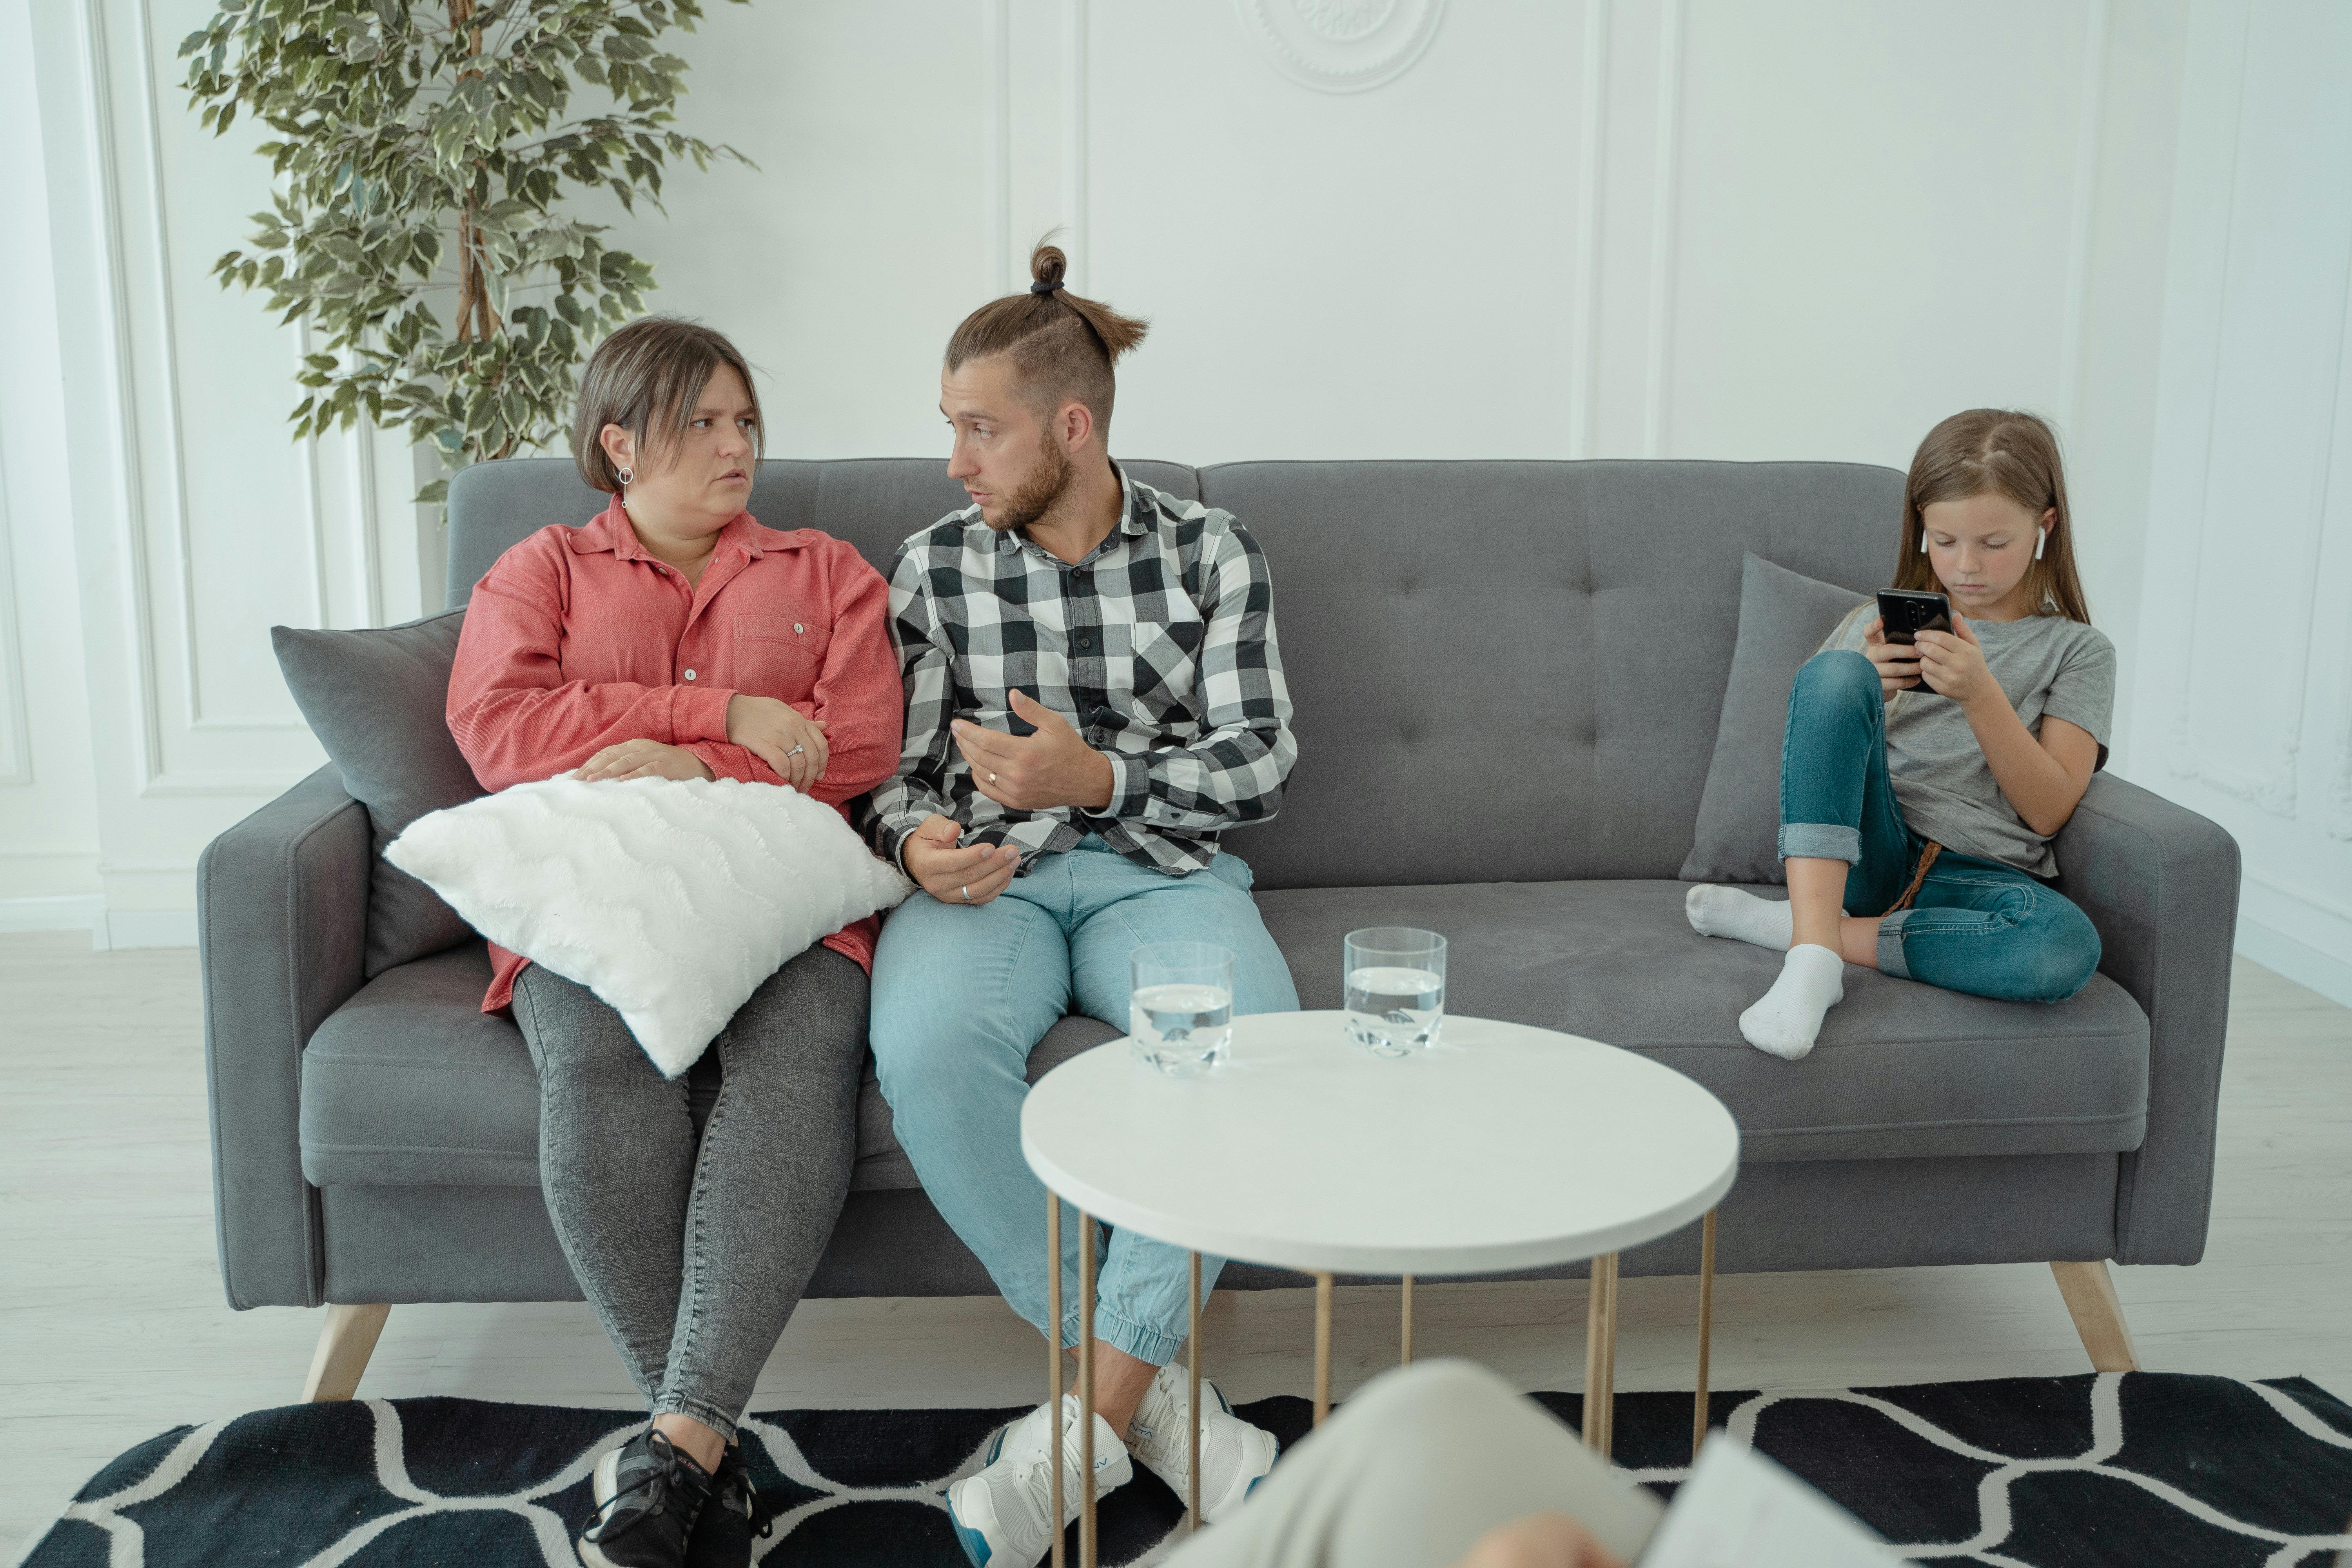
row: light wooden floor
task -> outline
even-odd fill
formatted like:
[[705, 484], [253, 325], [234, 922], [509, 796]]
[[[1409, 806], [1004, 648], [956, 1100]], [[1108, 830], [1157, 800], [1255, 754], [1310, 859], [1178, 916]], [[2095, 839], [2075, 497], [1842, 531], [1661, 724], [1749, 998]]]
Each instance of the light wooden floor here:
[[[93, 953], [79, 936], [0, 936], [0, 1561], [10, 1561], [81, 1481], [118, 1451], [170, 1426], [290, 1401], [298, 1394], [321, 1314], [288, 1309], [234, 1313], [224, 1304], [215, 1257], [195, 956], [186, 950]], [[2145, 1365], [2157, 1370], [2307, 1375], [2352, 1396], [2352, 1013], [2242, 960], [2237, 966], [2210, 1248], [2199, 1268], [2119, 1269], [2117, 1284]], [[1727, 1277], [1718, 1283], [1714, 1384], [1720, 1388], [1813, 1386], [2084, 1372], [2089, 1368], [2045, 1267]], [[761, 1405], [1014, 1405], [1039, 1397], [1039, 1341], [994, 1300], [808, 1302], [793, 1323], [760, 1384]], [[635, 1400], [584, 1306], [395, 1308], [361, 1391], [620, 1406]], [[1423, 1286], [1416, 1352], [1473, 1354], [1529, 1387], [1574, 1388], [1581, 1382], [1582, 1284]], [[1206, 1327], [1210, 1370], [1236, 1399], [1308, 1391], [1311, 1293], [1216, 1297]], [[1621, 1286], [1621, 1388], [1689, 1387], [1696, 1283], [1633, 1279]], [[1342, 1292], [1333, 1380], [1340, 1394], [1393, 1360], [1395, 1293], [1370, 1288]]]

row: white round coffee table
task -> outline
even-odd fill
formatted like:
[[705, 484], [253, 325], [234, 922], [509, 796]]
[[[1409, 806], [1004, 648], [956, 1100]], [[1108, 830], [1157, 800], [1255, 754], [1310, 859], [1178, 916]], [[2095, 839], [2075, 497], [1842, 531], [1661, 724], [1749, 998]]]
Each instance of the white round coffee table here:
[[[1238, 1016], [1227, 1062], [1202, 1078], [1171, 1079], [1133, 1059], [1125, 1039], [1097, 1047], [1052, 1070], [1029, 1091], [1022, 1115], [1022, 1152], [1051, 1195], [1079, 1210], [1081, 1472], [1091, 1473], [1093, 1222], [1097, 1219], [1193, 1252], [1190, 1372], [1198, 1407], [1201, 1253], [1294, 1268], [1317, 1278], [1316, 1419], [1328, 1411], [1332, 1275], [1339, 1272], [1403, 1277], [1403, 1357], [1410, 1360], [1412, 1277], [1498, 1273], [1592, 1259], [1588, 1327], [1585, 1441], [1605, 1455], [1611, 1440], [1617, 1253], [1704, 1219], [1697, 1429], [1703, 1433], [1716, 1206], [1736, 1178], [1740, 1138], [1730, 1112], [1700, 1084], [1636, 1054], [1578, 1037], [1488, 1019], [1447, 1017], [1439, 1048], [1395, 1059], [1377, 1058], [1345, 1040], [1338, 1011]], [[1049, 1317], [1061, 1323], [1060, 1202], [1048, 1200]], [[1092, 1563], [1091, 1487], [1081, 1506], [1082, 1556]], [[1058, 1345], [1049, 1356], [1056, 1411], [1063, 1376]]]

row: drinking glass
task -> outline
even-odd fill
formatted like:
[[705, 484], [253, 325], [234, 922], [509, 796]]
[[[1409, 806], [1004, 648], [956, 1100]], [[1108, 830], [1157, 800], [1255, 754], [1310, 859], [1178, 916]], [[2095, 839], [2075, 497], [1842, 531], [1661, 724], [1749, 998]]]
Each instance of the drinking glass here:
[[1411, 928], [1368, 928], [1348, 933], [1343, 943], [1343, 978], [1346, 1035], [1351, 1041], [1381, 1057], [1397, 1058], [1437, 1044], [1444, 1012], [1447, 941], [1440, 934]]
[[1224, 1059], [1231, 1036], [1234, 954], [1229, 949], [1212, 943], [1180, 942], [1146, 945], [1132, 951], [1129, 1040], [1135, 1058], [1171, 1076], [1190, 1077], [1204, 1072]]

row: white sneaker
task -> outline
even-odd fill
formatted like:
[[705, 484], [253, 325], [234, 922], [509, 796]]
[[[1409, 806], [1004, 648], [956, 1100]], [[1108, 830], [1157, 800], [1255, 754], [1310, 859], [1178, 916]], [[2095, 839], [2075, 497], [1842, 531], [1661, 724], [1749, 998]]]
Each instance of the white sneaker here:
[[[1254, 1485], [1271, 1471], [1279, 1451], [1274, 1436], [1237, 1417], [1215, 1384], [1204, 1380], [1200, 1443], [1202, 1476], [1202, 1513], [1204, 1523], [1218, 1523], [1240, 1508]], [[1180, 1366], [1160, 1367], [1129, 1427], [1133, 1454], [1183, 1502], [1188, 1497], [1189, 1446], [1186, 1437], [1187, 1374]]]
[[[1047, 1455], [1052, 1442], [1052, 1405], [1042, 1405], [999, 1432], [990, 1447], [986, 1468], [949, 1487], [947, 1504], [959, 1542], [974, 1568], [1032, 1568], [1045, 1555], [1055, 1532], [1078, 1516], [1079, 1504], [1080, 1432], [1076, 1394], [1063, 1397], [1064, 1516], [1059, 1527], [1050, 1526], [1052, 1474]], [[1097, 1499], [1132, 1479], [1129, 1451], [1098, 1414], [1094, 1418], [1094, 1483]]]

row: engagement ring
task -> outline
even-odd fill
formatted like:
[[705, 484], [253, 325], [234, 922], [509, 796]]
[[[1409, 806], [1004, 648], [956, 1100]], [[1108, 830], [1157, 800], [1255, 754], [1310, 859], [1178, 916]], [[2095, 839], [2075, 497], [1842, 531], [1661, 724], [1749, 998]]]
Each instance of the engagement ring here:
[[803, 754], [804, 751], [804, 746], [797, 744], [785, 754], [791, 756]]

